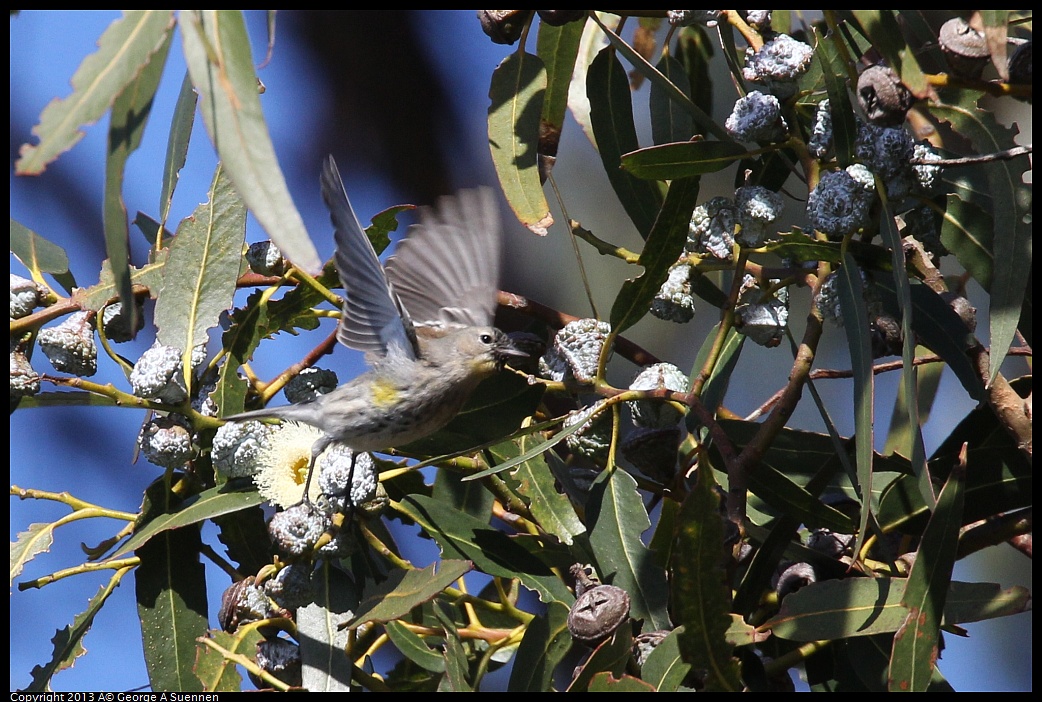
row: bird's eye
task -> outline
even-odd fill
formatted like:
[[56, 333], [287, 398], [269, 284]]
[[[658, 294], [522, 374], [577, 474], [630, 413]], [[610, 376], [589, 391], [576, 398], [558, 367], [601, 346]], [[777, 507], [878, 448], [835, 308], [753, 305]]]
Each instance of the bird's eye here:
[[480, 341], [485, 344], [492, 344], [493, 340], [493, 336], [487, 333], [483, 333], [480, 337]]

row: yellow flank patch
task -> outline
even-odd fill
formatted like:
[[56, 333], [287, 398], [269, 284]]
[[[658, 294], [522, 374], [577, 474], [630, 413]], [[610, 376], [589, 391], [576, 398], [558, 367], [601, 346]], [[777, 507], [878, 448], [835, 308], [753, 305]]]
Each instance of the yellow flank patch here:
[[392, 405], [398, 400], [398, 391], [392, 384], [385, 381], [375, 380], [370, 386], [370, 399], [375, 406], [382, 407], [387, 407]]

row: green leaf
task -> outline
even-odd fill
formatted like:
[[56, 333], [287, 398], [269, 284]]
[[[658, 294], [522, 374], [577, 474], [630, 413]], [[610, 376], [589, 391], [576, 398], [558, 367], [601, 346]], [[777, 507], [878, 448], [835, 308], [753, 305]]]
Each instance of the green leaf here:
[[537, 45], [537, 54], [546, 66], [547, 81], [540, 121], [538, 148], [541, 179], [545, 180], [555, 162], [566, 115], [570, 87], [582, 36], [585, 22], [571, 22], [557, 28], [542, 21], [539, 26]]
[[[145, 238], [151, 247], [157, 247], [157, 240], [160, 247], [167, 247], [172, 239], [173, 233], [168, 230], [161, 223], [143, 212], [138, 211], [133, 222]], [[154, 249], [149, 256], [155, 256], [164, 252], [162, 250], [158, 251]]]
[[690, 98], [677, 86], [648, 62], [641, 54], [628, 44], [596, 15], [592, 18], [600, 27], [615, 50], [622, 54], [632, 63], [636, 70], [646, 77], [653, 85], [657, 85], [667, 97], [688, 113], [698, 125], [708, 133], [712, 134], [722, 141], [733, 141], [728, 132], [692, 102]]
[[128, 327], [136, 329], [136, 317], [139, 313], [133, 298], [129, 261], [129, 229], [122, 191], [126, 163], [129, 157], [140, 145], [163, 70], [172, 39], [172, 33], [166, 32], [158, 49], [148, 56], [139, 74], [120, 91], [112, 106], [106, 156], [103, 207], [103, 223], [108, 261], [123, 308], [129, 315]]
[[683, 661], [680, 650], [678, 640], [683, 631], [682, 626], [672, 631], [658, 643], [647, 657], [641, 669], [641, 678], [653, 686], [657, 692], [676, 692], [680, 690], [684, 680], [691, 669], [691, 665]]
[[936, 507], [923, 533], [907, 582], [901, 604], [907, 615], [895, 635], [889, 677], [889, 688], [894, 691], [925, 691], [929, 686], [933, 670], [940, 653], [940, 627], [957, 551], [965, 495], [964, 490], [965, 465], [955, 465], [937, 500]]
[[[795, 227], [792, 232], [781, 234], [777, 240], [769, 242], [765, 245], [766, 250], [779, 256], [791, 258], [799, 262], [820, 260], [835, 263], [842, 262], [843, 252], [840, 242], [818, 241]], [[876, 271], [889, 271], [891, 267], [891, 258], [888, 250], [882, 247], [855, 241], [847, 242], [848, 250], [863, 268]]]
[[[568, 497], [557, 490], [554, 476], [546, 462], [544, 456], [540, 455], [520, 463], [510, 476], [517, 482], [518, 492], [525, 500], [535, 519], [542, 530], [555, 536], [564, 544], [571, 545], [577, 537], [586, 532], [586, 528], [576, 513], [575, 509]], [[493, 448], [493, 453], [503, 459], [510, 459], [522, 452], [526, 452], [540, 442], [535, 435], [528, 435], [521, 438], [516, 446], [513, 442], [507, 445], [513, 449], [509, 453]]]
[[210, 488], [184, 501], [175, 512], [161, 514], [148, 522], [137, 526], [135, 534], [110, 558], [114, 559], [141, 547], [156, 535], [166, 531], [196, 524], [200, 522], [261, 504], [263, 499], [249, 480], [236, 486], [228, 485], [223, 489]]
[[191, 527], [166, 531], [136, 550], [141, 562], [135, 572], [135, 591], [150, 685], [153, 690], [176, 690], [184, 692], [199, 692], [203, 690], [201, 682], [193, 672], [196, 654], [196, 638], [207, 634], [207, 606], [205, 572], [198, 558], [202, 545], [199, 527]]
[[649, 233], [638, 262], [645, 269], [642, 274], [624, 282], [613, 304], [609, 318], [612, 330], [616, 335], [635, 324], [649, 312], [652, 301], [668, 277], [669, 268], [677, 262], [685, 245], [691, 217], [699, 192], [699, 178], [674, 179], [670, 184], [666, 199]]
[[462, 474], [456, 471], [448, 470], [438, 470], [435, 477], [430, 493], [433, 498], [453, 507], [472, 516], [481, 521], [487, 522], [491, 516], [495, 499], [491, 492], [487, 490], [478, 482], [462, 480]]
[[[979, 401], [984, 399], [985, 392], [980, 375], [967, 354], [970, 344], [975, 343], [971, 333], [957, 313], [935, 292], [926, 285], [917, 283], [908, 287], [912, 313], [912, 337], [941, 357], [959, 380], [970, 397]], [[893, 278], [885, 275], [876, 275], [874, 282], [885, 310], [896, 317], [901, 313]]]
[[641, 180], [620, 169], [621, 155], [639, 149], [633, 117], [629, 82], [624, 68], [611, 48], [604, 48], [590, 65], [587, 77], [587, 94], [590, 99], [590, 120], [599, 154], [610, 182], [617, 196], [642, 238], [648, 239], [662, 203], [662, 195], [654, 183]]
[[732, 142], [714, 141], [686, 141], [677, 143], [669, 143], [646, 148], [623, 154], [621, 158], [621, 168], [638, 178], [656, 180], [669, 180], [692, 177], [716, 172], [728, 167], [746, 156], [748, 152], [740, 145]]
[[[900, 603], [906, 592], [907, 580], [899, 578], [850, 578], [819, 581], [786, 596], [778, 613], [759, 628], [781, 638], [796, 641], [834, 640], [849, 637], [864, 637], [896, 631], [905, 622], [908, 612]], [[998, 583], [971, 583], [952, 581], [944, 603], [944, 625], [962, 624], [1020, 613], [1030, 608], [1030, 591], [1018, 586], [1003, 590]]]
[[566, 656], [572, 645], [572, 639], [567, 627], [569, 608], [564, 602], [550, 602], [545, 614], [534, 618], [528, 625], [516, 653], [507, 689], [510, 692], [544, 692], [550, 689], [556, 667]]
[[832, 129], [833, 149], [840, 167], [844, 168], [853, 162], [854, 146], [857, 135], [857, 125], [854, 111], [852, 107], [847, 86], [849, 76], [848, 68], [843, 59], [846, 52], [841, 43], [841, 34], [835, 31], [823, 36], [816, 27], [814, 31], [815, 41], [814, 60], [820, 68], [828, 95]]
[[536, 234], [545, 235], [553, 221], [543, 192], [538, 169], [538, 150], [543, 99], [547, 86], [547, 74], [542, 61], [535, 55], [519, 52], [508, 56], [494, 71], [489, 92], [491, 102], [488, 112], [488, 136], [492, 159], [503, 191], [518, 220]]
[[434, 604], [434, 611], [445, 632], [445, 645], [444, 649], [445, 673], [440, 682], [438, 688], [438, 692], [470, 692], [474, 691], [469, 679], [469, 664], [467, 653], [462, 644], [457, 627], [447, 612], [448, 606], [442, 607], [439, 602]]
[[749, 478], [749, 489], [766, 504], [776, 509], [778, 513], [788, 515], [816, 528], [826, 528], [842, 533], [852, 533], [858, 528], [851, 518], [833, 507], [821, 503], [817, 498], [788, 477], [784, 466], [771, 466], [769, 458], [765, 458]]
[[[901, 387], [907, 397], [916, 397], [918, 370], [914, 363], [916, 341], [913, 330], [917, 316], [914, 312], [909, 281], [904, 262], [904, 251], [903, 244], [887, 200], [883, 196], [880, 214], [880, 230], [884, 242], [891, 250], [893, 265], [892, 269], [902, 335], [902, 358]], [[908, 457], [914, 473], [918, 478], [923, 499], [932, 506], [934, 500], [934, 493], [926, 463], [925, 449], [918, 412], [918, 403], [912, 403], [904, 406], [908, 417], [909, 438], [907, 445], [901, 447], [904, 455]], [[966, 359], [965, 354], [960, 354], [962, 360]], [[876, 187], [883, 183], [879, 180]]]
[[327, 560], [323, 560], [320, 567], [311, 580], [315, 589], [315, 600], [311, 604], [298, 608], [295, 620], [301, 656], [303, 686], [311, 692], [349, 692], [353, 665], [346, 654], [350, 633], [343, 625], [351, 618], [353, 608], [357, 605], [358, 599], [353, 581]]
[[[469, 481], [476, 480], [508, 470], [532, 458], [548, 452], [563, 439], [583, 428], [584, 424], [577, 422], [563, 429], [544, 441], [539, 442], [529, 448], [519, 455], [500, 464], [464, 477], [462, 481]], [[548, 454], [546, 460], [552, 466], [553, 458], [552, 454]], [[550, 426], [559, 422], [555, 421], [550, 422]], [[557, 476], [560, 481], [561, 476]]]
[[[693, 25], [681, 29], [676, 39], [675, 55], [682, 65], [689, 82], [688, 89], [678, 86], [704, 114], [712, 114], [713, 108], [714, 86], [711, 69], [711, 63], [714, 52], [714, 44], [707, 31], [701, 26]], [[699, 124], [696, 127], [696, 132], [704, 135], [706, 131], [705, 127]]]
[[[992, 200], [991, 208], [994, 218], [993, 256], [1003, 264], [994, 267], [989, 291], [991, 295], [989, 308], [991, 355], [991, 372], [988, 384], [996, 377], [1014, 339], [1032, 267], [1031, 240], [1031, 189], [1021, 181], [1029, 166], [1029, 161], [1025, 156], [1009, 160], [993, 160], [977, 166], [986, 179]], [[934, 116], [950, 123], [960, 135], [970, 140], [978, 153], [985, 154], [1012, 148], [1016, 131], [998, 124], [993, 113], [972, 107], [970, 94], [954, 94], [959, 105], [937, 105], [930, 108]]]
[[507, 536], [488, 525], [426, 496], [420, 495], [408, 495], [397, 506], [398, 510], [417, 522], [440, 546], [443, 556], [470, 560], [481, 571], [489, 575], [507, 578], [518, 578], [524, 586], [537, 593], [543, 602], [558, 600], [569, 603], [575, 599], [561, 581], [548, 567]]
[[169, 10], [129, 10], [107, 28], [98, 41], [98, 51], [86, 57], [77, 69], [71, 80], [73, 91], [66, 99], [53, 99], [40, 114], [40, 122], [31, 130], [41, 141], [36, 145], [23, 144], [14, 171], [19, 175], [36, 175], [42, 173], [48, 164], [77, 143], [84, 135], [80, 127], [97, 122], [127, 85], [137, 77], [155, 53], [169, 37], [174, 23], [173, 13]]
[[615, 632], [612, 637], [606, 640], [596, 647], [586, 660], [576, 667], [576, 671], [567, 689], [568, 692], [575, 692], [586, 691], [596, 675], [602, 672], [609, 672], [617, 676], [622, 675], [631, 656], [633, 640], [629, 627], [621, 626]]
[[[403, 212], [415, 209], [413, 205], [397, 205], [386, 209], [373, 216], [371, 225], [365, 228], [365, 232], [378, 255], [384, 252], [390, 243], [389, 233], [398, 230], [399, 224], [398, 215]], [[339, 285], [340, 281], [337, 277], [335, 284]]]
[[20, 398], [19, 408], [71, 406], [117, 407], [116, 400], [87, 392], [62, 391], [60, 392], [42, 392], [36, 395]]
[[75, 617], [70, 625], [57, 631], [51, 641], [53, 645], [51, 660], [43, 666], [35, 666], [31, 672], [32, 680], [24, 692], [51, 692], [50, 680], [55, 674], [73, 666], [75, 659], [85, 654], [86, 650], [81, 641], [91, 628], [95, 618], [108, 598], [119, 584], [126, 570], [117, 571], [106, 585], [101, 586], [96, 594], [89, 600], [87, 609]]
[[[586, 22], [584, 28], [575, 62], [568, 93], [568, 107], [571, 114], [595, 149], [597, 149], [597, 143], [590, 117], [591, 107], [587, 92], [588, 75], [591, 64], [608, 42], [605, 36], [596, 23]], [[602, 23], [615, 28], [621, 21], [621, 16], [603, 12], [596, 12]]]
[[219, 530], [217, 537], [227, 550], [227, 558], [235, 563], [240, 573], [257, 573], [264, 566], [272, 563], [277, 552], [268, 533], [265, 515], [261, 507], [256, 506], [213, 517], [212, 520]]
[[[202, 681], [203, 689], [208, 692], [241, 692], [242, 677], [235, 662], [226, 658], [223, 653], [201, 643], [197, 643], [197, 660], [194, 673]], [[233, 635], [222, 630], [211, 630], [207, 635], [226, 651], [253, 659], [256, 654], [257, 646], [264, 638], [256, 626], [240, 626]]]
[[695, 486], [684, 500], [678, 521], [677, 534], [671, 566], [671, 596], [676, 624], [684, 628], [678, 639], [682, 660], [694, 668], [705, 672], [705, 690], [710, 691], [740, 691], [743, 686], [739, 676], [738, 662], [726, 637], [731, 621], [729, 612], [730, 592], [724, 570], [724, 523], [719, 511], [719, 502], [712, 470], [700, 466]]
[[164, 165], [159, 210], [160, 222], [165, 225], [180, 172], [186, 161], [188, 148], [195, 117], [197, 102], [197, 95], [192, 85], [190, 73], [186, 72], [182, 82], [170, 128]]
[[631, 617], [642, 620], [649, 629], [671, 629], [667, 611], [668, 589], [665, 572], [655, 561], [651, 552], [642, 542], [640, 535], [650, 527], [649, 518], [633, 478], [623, 470], [615, 469], [608, 478], [597, 481], [590, 492], [586, 507], [586, 520], [590, 530], [589, 539], [601, 581], [624, 589], [629, 594], [631, 602]]
[[[732, 373], [740, 357], [746, 336], [731, 328], [727, 332], [723, 347], [719, 353], [717, 362], [712, 369], [709, 377], [703, 386], [701, 398], [704, 407], [710, 412], [715, 412], [722, 403], [727, 391]], [[690, 377], [694, 378], [704, 368], [708, 355], [712, 352], [721, 322], [718, 322], [709, 333], [700, 348], [691, 372]], [[698, 419], [694, 412], [689, 412], [685, 419], [689, 431], [695, 432], [699, 425]]]
[[276, 157], [261, 107], [256, 76], [244, 19], [240, 11], [222, 10], [180, 12], [179, 19], [187, 65], [198, 94], [202, 118], [222, 163], [240, 196], [285, 257], [309, 273], [318, 274], [322, 265], [291, 197]]
[[[117, 289], [107, 261], [103, 261], [98, 284], [76, 291], [77, 302], [85, 309], [100, 311], [104, 306], [118, 297]], [[153, 297], [158, 295], [166, 268], [167, 251], [161, 251], [155, 261], [138, 268], [130, 267], [130, 279], [132, 284], [146, 286]]]
[[948, 194], [940, 235], [942, 243], [949, 252], [955, 256], [959, 263], [986, 291], [990, 290], [994, 264], [993, 245], [994, 231], [992, 215], [980, 205], [967, 201], [953, 194]]
[[367, 622], [383, 623], [405, 617], [413, 608], [433, 599], [462, 576], [473, 569], [474, 563], [462, 560], [443, 560], [438, 564], [432, 564], [422, 569], [393, 571], [374, 592], [365, 592], [365, 599], [357, 606], [357, 614], [349, 621], [348, 628], [355, 628]]
[[874, 376], [872, 371], [873, 361], [870, 342], [866, 304], [864, 298], [864, 283], [858, 266], [852, 255], [845, 253], [843, 263], [838, 273], [838, 291], [845, 321], [844, 327], [850, 353], [854, 384], [855, 462], [862, 509], [858, 537], [853, 552], [859, 553], [866, 537], [871, 511], [870, 497], [872, 490], [872, 454], [874, 443]]
[[10, 544], [10, 585], [13, 586], [14, 580], [21, 572], [26, 564], [39, 553], [49, 550], [53, 542], [54, 523], [35, 523], [29, 525], [28, 529], [17, 534], [16, 541]]
[[[990, 406], [984, 405], [971, 411], [954, 429], [928, 461], [933, 481], [940, 483], [946, 481], [964, 442], [967, 446], [967, 472], [964, 523], [969, 523], [1002, 512], [1007, 512], [1031, 505], [1033, 500], [1033, 472], [1029, 463], [1008, 433], [1003, 429]], [[881, 526], [888, 531], [898, 527], [909, 533], [916, 533], [929, 510], [922, 500], [913, 477], [907, 476], [894, 481], [883, 493], [878, 514]], [[1031, 379], [1020, 379], [1012, 384], [1021, 397], [1030, 396]]]
[[[811, 481], [821, 471], [825, 471], [830, 475], [825, 494], [835, 498], [845, 497], [854, 500], [860, 499], [850, 477], [845, 471], [832, 438], [827, 434], [785, 428], [779, 432], [761, 459], [764, 465], [781, 473], [789, 480], [802, 488], [809, 490]], [[739, 452], [755, 437], [761, 425], [751, 421], [720, 419], [719, 423]], [[878, 475], [888, 472], [892, 473], [907, 474], [910, 470], [906, 460], [900, 457], [891, 457], [873, 453], [873, 472]], [[855, 443], [853, 437], [841, 437], [843, 449], [848, 454], [854, 451]], [[882, 488], [874, 487], [871, 498], [875, 502], [882, 494]], [[756, 481], [756, 470], [750, 476], [751, 481]]]
[[414, 633], [401, 623], [397, 621], [388, 621], [384, 628], [388, 637], [401, 654], [424, 669], [434, 673], [445, 673], [445, 661], [442, 655], [434, 651], [424, 643], [423, 638]]
[[[919, 426], [927, 424], [944, 369], [943, 364], [928, 364], [919, 368], [914, 398], [908, 398], [903, 385], [899, 386], [883, 452], [888, 455], [897, 452], [911, 441], [911, 432], [917, 430], [910, 425], [908, 408], [910, 402], [915, 402], [919, 419]], [[917, 347], [918, 352], [925, 352], [925, 347]]]
[[12, 219], [10, 219], [9, 246], [11, 253], [31, 272], [36, 274], [51, 273], [67, 292], [71, 294], [76, 284], [70, 271], [68, 257], [65, 250]]
[[[684, 110], [673, 100], [660, 83], [654, 81], [651, 85], [649, 104], [651, 116], [652, 137], [655, 144], [665, 144], [673, 142], [684, 142], [690, 139], [695, 133], [694, 121], [689, 113]], [[664, 56], [655, 68], [690, 100], [690, 82], [682, 64], [676, 59], [670, 56]]]
[[218, 324], [220, 317], [232, 304], [241, 262], [245, 231], [246, 211], [222, 166], [218, 164], [209, 192], [208, 202], [197, 207], [193, 213], [181, 223], [167, 258], [163, 285], [156, 303], [155, 318], [160, 343], [183, 350], [183, 366], [187, 387], [192, 387], [192, 369], [191, 356], [194, 346], [206, 343], [208, 330]]

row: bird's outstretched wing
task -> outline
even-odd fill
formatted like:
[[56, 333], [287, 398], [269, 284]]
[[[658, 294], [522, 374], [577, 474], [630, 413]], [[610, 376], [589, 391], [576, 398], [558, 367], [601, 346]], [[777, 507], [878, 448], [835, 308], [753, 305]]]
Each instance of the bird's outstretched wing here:
[[342, 318], [336, 335], [340, 342], [351, 348], [384, 356], [390, 353], [401, 353], [410, 358], [417, 358], [418, 352], [415, 331], [407, 310], [391, 285], [385, 272], [349, 201], [334, 159], [330, 155], [324, 163], [321, 178], [321, 192], [330, 211], [336, 245], [335, 265], [345, 292]]
[[496, 308], [500, 266], [501, 234], [499, 213], [491, 188], [461, 191], [453, 197], [441, 197], [436, 208], [420, 208], [420, 223], [411, 226], [386, 266], [386, 273], [392, 287], [417, 326], [451, 327], [491, 325]]

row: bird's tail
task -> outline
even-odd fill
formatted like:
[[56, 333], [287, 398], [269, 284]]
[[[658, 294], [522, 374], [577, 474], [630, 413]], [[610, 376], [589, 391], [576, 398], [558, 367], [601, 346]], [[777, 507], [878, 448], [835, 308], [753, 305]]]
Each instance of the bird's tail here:
[[229, 421], [241, 421], [265, 419], [298, 420], [299, 407], [295, 405], [289, 405], [285, 406], [264, 408], [256, 410], [243, 412], [222, 418]]

